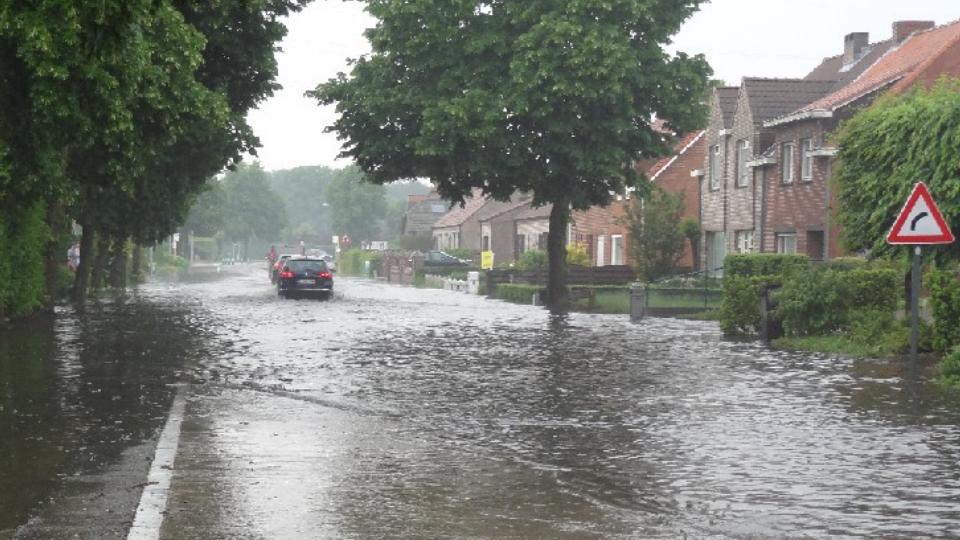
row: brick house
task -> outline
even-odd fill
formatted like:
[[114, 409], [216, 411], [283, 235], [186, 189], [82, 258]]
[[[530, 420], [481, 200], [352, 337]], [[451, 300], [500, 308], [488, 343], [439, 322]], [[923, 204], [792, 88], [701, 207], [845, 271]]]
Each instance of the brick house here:
[[401, 222], [401, 235], [425, 235], [430, 234], [433, 226], [449, 209], [449, 204], [438, 196], [436, 192], [424, 195], [408, 195], [407, 208]]
[[703, 264], [707, 271], [720, 268], [727, 253], [757, 251], [756, 239], [761, 236], [759, 229], [762, 219], [763, 179], [755, 176], [765, 171], [754, 158], [756, 149], [764, 150], [770, 147], [775, 137], [774, 130], [764, 126], [764, 122], [801, 107], [829, 93], [836, 83], [831, 80], [825, 80], [748, 78], [743, 79], [738, 91], [736, 110], [731, 123], [727, 123], [726, 115], [719, 112], [712, 114], [706, 137], [708, 148], [704, 164], [705, 178], [701, 184], [703, 212]]
[[492, 240], [489, 229], [485, 230], [481, 224], [491, 217], [517, 205], [520, 201], [528, 198], [518, 194], [508, 201], [497, 201], [484, 197], [479, 189], [475, 189], [472, 196], [466, 199], [464, 206], [455, 206], [435, 223], [432, 228], [435, 249], [444, 250], [458, 249], [479, 252], [484, 250], [484, 242], [488, 244]]
[[[626, 205], [631, 204], [629, 194], [618, 198], [606, 207], [596, 206], [584, 211], [573, 212], [571, 220], [568, 242], [583, 244], [594, 266], [620, 265], [630, 265], [634, 262], [629, 250], [629, 232], [625, 221]], [[684, 218], [698, 219], [700, 210], [697, 179], [690, 177], [690, 171], [701, 166], [705, 153], [704, 131], [697, 131], [680, 138], [674, 147], [675, 153], [660, 160], [637, 163], [638, 168], [644, 171], [648, 179], [669, 193], [682, 194], [685, 203]], [[684, 254], [678, 264], [679, 269], [691, 269], [694, 265], [694, 258], [690, 246], [686, 246]]]
[[515, 262], [518, 257], [516, 235], [516, 217], [530, 209], [529, 199], [523, 199], [496, 212], [491, 213], [480, 219], [481, 229], [481, 251], [493, 251], [495, 265]]
[[[830, 178], [836, 151], [829, 144], [829, 135], [844, 120], [885, 92], [902, 92], [917, 84], [930, 85], [944, 75], [960, 76], [960, 22], [935, 28], [932, 21], [900, 21], [893, 24], [893, 36], [886, 43], [886, 52], [872, 63], [861, 68], [858, 76], [821, 98], [766, 122], [764, 127], [774, 131], [774, 138], [762, 159], [757, 162], [757, 177], [763, 179], [765, 195], [760, 250], [766, 252], [804, 253], [815, 259], [828, 259], [845, 254], [840, 241], [841, 234], [832, 217], [836, 209], [835, 196], [831, 193]], [[858, 45], [869, 41], [865, 33], [847, 35], [845, 57], [856, 59]]]
[[528, 204], [525, 209], [514, 216], [515, 230], [515, 253], [518, 258], [525, 252], [529, 250], [547, 250], [547, 238], [549, 231], [549, 217], [552, 210], [552, 204], [536, 207], [532, 207]]

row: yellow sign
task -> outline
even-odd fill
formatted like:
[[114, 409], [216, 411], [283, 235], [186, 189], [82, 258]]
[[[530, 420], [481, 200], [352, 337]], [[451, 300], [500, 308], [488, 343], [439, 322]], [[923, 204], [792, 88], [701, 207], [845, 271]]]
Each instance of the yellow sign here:
[[488, 270], [492, 270], [494, 262], [494, 253], [491, 251], [485, 251], [481, 253], [481, 269]]

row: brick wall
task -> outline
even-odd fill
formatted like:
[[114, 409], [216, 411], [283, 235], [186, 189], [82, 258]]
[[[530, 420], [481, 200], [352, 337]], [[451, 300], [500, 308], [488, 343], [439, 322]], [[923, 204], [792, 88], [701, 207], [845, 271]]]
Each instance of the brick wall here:
[[[702, 168], [705, 157], [707, 144], [705, 134], [691, 146], [656, 177], [655, 184], [669, 193], [682, 195], [684, 202], [684, 209], [683, 218], [688, 218], [699, 221], [700, 209], [699, 193], [700, 187], [698, 178], [690, 176], [692, 171]], [[676, 266], [681, 269], [690, 270], [694, 268], [693, 254], [689, 242], [685, 242], [684, 254]]]
[[[614, 235], [622, 235], [624, 243], [624, 255], [626, 264], [633, 264], [629, 251], [629, 237], [626, 226], [622, 221], [624, 214], [624, 206], [631, 202], [627, 200], [616, 200], [606, 207], [595, 206], [585, 211], [575, 211], [571, 217], [570, 242], [584, 244], [590, 257], [591, 264], [595, 266], [611, 265], [611, 242], [610, 238]], [[605, 245], [603, 257], [599, 265], [597, 258], [597, 239], [600, 235], [605, 237]]]

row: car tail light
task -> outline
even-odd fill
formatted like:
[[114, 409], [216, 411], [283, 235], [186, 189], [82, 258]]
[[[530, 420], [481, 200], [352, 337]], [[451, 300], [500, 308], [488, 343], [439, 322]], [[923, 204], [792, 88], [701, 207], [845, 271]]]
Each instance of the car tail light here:
[[280, 274], [283, 279], [291, 279], [294, 277], [294, 273], [288, 270], [284, 271]]
[[331, 279], [333, 275], [329, 272], [324, 271], [317, 274], [319, 278], [324, 279]]

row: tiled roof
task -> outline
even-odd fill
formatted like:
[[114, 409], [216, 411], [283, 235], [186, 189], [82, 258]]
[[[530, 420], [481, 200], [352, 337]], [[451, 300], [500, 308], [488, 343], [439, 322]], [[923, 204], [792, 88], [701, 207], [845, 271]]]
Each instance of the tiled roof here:
[[702, 137], [705, 132], [701, 130], [692, 132], [683, 137], [675, 144], [673, 154], [660, 159], [646, 171], [647, 178], [653, 180], [680, 156], [684, 154], [688, 149]]
[[941, 53], [960, 41], [960, 22], [955, 22], [937, 28], [916, 33], [898, 47], [891, 49], [860, 76], [850, 84], [795, 111], [796, 113], [812, 111], [833, 111], [863, 97], [896, 83], [898, 88], [905, 88], [911, 85], [927, 65], [937, 59]]
[[836, 80], [832, 91], [836, 91], [853, 81], [885, 54], [896, 44], [893, 38], [869, 45], [866, 53], [862, 54], [859, 59], [848, 66], [843, 65], [843, 54], [823, 59], [821, 64], [803, 78], [807, 80]]
[[530, 203], [530, 197], [525, 197], [515, 196], [511, 201], [494, 205], [491, 204], [484, 207], [476, 216], [479, 222], [489, 221], [505, 213], [526, 205]]
[[482, 194], [480, 190], [475, 189], [473, 195], [465, 200], [464, 206], [455, 206], [447, 213], [440, 218], [432, 227], [436, 228], [453, 227], [461, 225], [471, 217], [476, 212], [485, 205], [489, 201]]
[[836, 81], [826, 81], [799, 79], [744, 78], [742, 87], [747, 94], [749, 104], [754, 122], [761, 122], [778, 117], [796, 110], [823, 97], [831, 91]]
[[739, 98], [739, 87], [718, 87], [716, 91], [723, 120], [724, 129], [732, 128]]
[[540, 219], [549, 218], [552, 210], [552, 204], [546, 204], [546, 205], [534, 208], [531, 208], [517, 215], [515, 219], [517, 220], [536, 219]]

